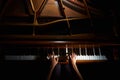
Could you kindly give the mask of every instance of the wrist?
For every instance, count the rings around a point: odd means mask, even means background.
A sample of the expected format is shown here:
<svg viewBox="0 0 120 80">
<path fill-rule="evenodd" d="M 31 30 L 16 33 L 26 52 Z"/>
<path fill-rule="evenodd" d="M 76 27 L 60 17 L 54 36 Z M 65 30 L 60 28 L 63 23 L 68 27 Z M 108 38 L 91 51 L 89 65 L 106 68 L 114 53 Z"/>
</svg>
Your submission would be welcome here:
<svg viewBox="0 0 120 80">
<path fill-rule="evenodd" d="M 76 66 L 76 63 L 75 62 L 71 62 L 72 66 Z"/>
</svg>

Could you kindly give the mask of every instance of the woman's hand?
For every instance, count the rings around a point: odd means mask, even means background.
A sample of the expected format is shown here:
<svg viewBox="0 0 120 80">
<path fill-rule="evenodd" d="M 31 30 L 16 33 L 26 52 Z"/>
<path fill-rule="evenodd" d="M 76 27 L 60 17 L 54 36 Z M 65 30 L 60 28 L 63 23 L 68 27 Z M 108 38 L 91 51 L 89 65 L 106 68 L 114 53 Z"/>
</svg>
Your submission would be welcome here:
<svg viewBox="0 0 120 80">
<path fill-rule="evenodd" d="M 51 63 L 50 70 L 50 71 L 48 75 L 47 80 L 50 80 L 52 73 L 55 67 L 58 63 L 58 57 L 55 57 L 54 53 L 50 55 L 49 55 Z"/>
<path fill-rule="evenodd" d="M 77 54 L 73 53 L 70 55 L 70 59 L 72 60 L 70 60 L 72 64 L 72 65 L 76 64 L 76 55 Z"/>
<path fill-rule="evenodd" d="M 51 67 L 55 67 L 58 63 L 59 58 L 57 57 L 55 57 L 54 51 L 51 55 L 50 53 L 49 56 L 51 63 Z"/>
<path fill-rule="evenodd" d="M 70 60 L 74 70 L 78 76 L 79 80 L 83 80 L 83 78 L 77 67 L 76 62 L 76 56 L 78 56 L 74 53 L 73 53 L 70 55 L 70 59 L 72 60 Z"/>
<path fill-rule="evenodd" d="M 51 66 L 54 67 L 58 64 L 58 57 L 55 58 L 54 54 L 53 56 L 52 54 L 51 61 Z"/>
</svg>

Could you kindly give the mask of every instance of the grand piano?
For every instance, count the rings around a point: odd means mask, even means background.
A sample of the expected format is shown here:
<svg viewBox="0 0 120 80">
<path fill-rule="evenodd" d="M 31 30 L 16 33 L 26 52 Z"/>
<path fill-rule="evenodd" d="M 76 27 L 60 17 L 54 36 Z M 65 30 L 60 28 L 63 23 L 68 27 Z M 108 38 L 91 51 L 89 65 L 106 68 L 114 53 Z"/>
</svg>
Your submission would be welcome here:
<svg viewBox="0 0 120 80">
<path fill-rule="evenodd" d="M 119 37 L 120 39 L 118 16 L 119 18 L 119 11 L 117 7 L 117 2 L 111 2 L 107 0 L 102 1 L 100 0 L 45 0 L 0 0 L 0 58 L 0 63 L 7 63 L 8 65 L 14 64 L 12 63 L 19 64 L 30 64 L 34 65 L 35 71 L 37 68 L 39 72 L 40 71 L 39 67 L 46 65 L 47 68 L 48 64 L 46 64 L 49 59 L 49 54 L 55 54 L 55 57 L 59 57 L 59 63 L 64 64 L 68 64 L 68 60 L 69 60 L 68 56 L 73 52 L 77 54 L 77 64 L 80 69 L 83 73 L 85 80 L 90 80 L 88 79 L 96 80 L 110 77 L 107 75 L 111 75 L 112 78 L 117 79 L 118 77 L 116 72 L 118 72 L 119 74 L 118 68 L 120 56 L 120 42 Z M 23 69 L 23 71 L 27 70 L 29 73 L 29 71 L 26 66 L 20 65 Z M 45 80 L 43 79 L 43 75 L 41 72 L 39 80 L 40 79 Z M 101 70 L 97 70 L 100 68 L 105 72 L 101 74 L 100 75 Z M 109 70 L 113 71 L 113 74 L 109 73 Z M 15 71 L 15 73 L 22 72 L 22 71 L 18 70 L 20 71 Z M 26 72 L 23 74 L 26 74 L 31 75 L 31 74 Z M 11 71 L 8 67 L 6 71 Z M 38 65 L 36 67 L 36 64 L 41 64 L 40 66 Z M 34 70 L 30 68 L 30 70 L 34 72 Z M 110 5 L 114 5 L 114 7 L 112 6 Z M 93 75 L 91 73 L 92 71 Z M 26 65 L 29 66 L 31 65 Z M 14 68 L 13 66 L 12 69 Z M 109 67 L 110 69 L 107 68 Z"/>
</svg>

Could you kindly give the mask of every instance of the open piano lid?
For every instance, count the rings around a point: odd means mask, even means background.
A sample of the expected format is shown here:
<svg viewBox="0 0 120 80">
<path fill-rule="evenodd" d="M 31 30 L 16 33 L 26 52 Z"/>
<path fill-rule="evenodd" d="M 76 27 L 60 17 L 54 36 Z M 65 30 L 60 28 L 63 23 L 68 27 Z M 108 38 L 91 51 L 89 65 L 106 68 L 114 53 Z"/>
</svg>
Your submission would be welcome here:
<svg viewBox="0 0 120 80">
<path fill-rule="evenodd" d="M 0 30 L 0 34 L 9 35 L 28 35 L 52 36 L 64 36 L 69 35 L 74 36 L 84 34 L 100 34 L 104 35 L 113 36 L 117 34 L 117 32 L 113 31 L 117 29 L 115 29 L 113 30 L 114 21 L 113 21 L 112 13 L 107 13 L 112 9 L 107 9 L 109 8 L 104 6 L 106 5 L 104 4 L 108 4 L 105 0 L 103 5 L 103 3 L 99 1 L 99 3 L 96 1 L 87 1 L 85 0 L 81 1 L 66 0 L 62 0 L 62 2 L 58 1 L 50 0 L 43 0 L 39 2 L 39 0 L 21 0 L 15 1 L 17 0 L 12 0 L 4 1 L 2 0 L 1 3 L 5 3 L 4 4 L 0 6 L 1 11 L 0 14 L 0 24 L 1 28 Z M 35 15 L 34 12 L 36 8 L 37 10 L 36 14 L 38 25 L 34 24 Z M 37 3 L 41 4 L 37 6 Z M 103 7 L 99 4 L 102 4 L 104 7 Z"/>
</svg>

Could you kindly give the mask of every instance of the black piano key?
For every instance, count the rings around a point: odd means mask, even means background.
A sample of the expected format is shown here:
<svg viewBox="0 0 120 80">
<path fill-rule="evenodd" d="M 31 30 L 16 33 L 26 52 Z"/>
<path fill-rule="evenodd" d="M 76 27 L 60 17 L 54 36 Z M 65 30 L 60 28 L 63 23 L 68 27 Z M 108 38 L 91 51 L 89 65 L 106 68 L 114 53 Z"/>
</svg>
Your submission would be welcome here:
<svg viewBox="0 0 120 80">
<path fill-rule="evenodd" d="M 95 55 L 100 55 L 99 48 L 97 47 L 95 47 Z"/>
<path fill-rule="evenodd" d="M 75 54 L 79 55 L 79 48 L 74 48 L 73 51 Z"/>
<path fill-rule="evenodd" d="M 64 48 L 60 48 L 59 50 L 60 56 L 66 56 L 66 49 Z"/>
<path fill-rule="evenodd" d="M 68 53 L 71 54 L 72 52 L 72 48 L 68 48 Z"/>
<path fill-rule="evenodd" d="M 93 50 L 92 48 L 87 48 L 87 54 L 90 55 L 94 55 Z"/>
<path fill-rule="evenodd" d="M 58 52 L 58 48 L 53 48 L 53 50 L 56 56 L 57 55 L 60 54 Z"/>
<path fill-rule="evenodd" d="M 81 48 L 81 55 L 86 55 L 85 52 L 85 48 Z"/>
<path fill-rule="evenodd" d="M 52 48 L 47 48 L 47 52 L 48 54 L 52 54 Z"/>
</svg>

